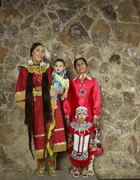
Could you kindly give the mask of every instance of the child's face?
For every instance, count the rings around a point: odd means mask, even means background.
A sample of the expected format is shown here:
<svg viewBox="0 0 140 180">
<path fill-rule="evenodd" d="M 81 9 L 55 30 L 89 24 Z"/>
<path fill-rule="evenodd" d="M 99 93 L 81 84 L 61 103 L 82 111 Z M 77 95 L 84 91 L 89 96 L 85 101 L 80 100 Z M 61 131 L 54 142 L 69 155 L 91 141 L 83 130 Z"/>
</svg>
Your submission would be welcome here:
<svg viewBox="0 0 140 180">
<path fill-rule="evenodd" d="M 54 66 L 55 73 L 56 72 L 58 73 L 61 72 L 65 69 L 64 63 L 63 65 L 63 62 L 61 62 L 57 61 Z"/>
<path fill-rule="evenodd" d="M 81 112 L 82 113 L 79 113 L 77 118 L 80 122 L 84 122 L 87 116 L 85 113 Z"/>
</svg>

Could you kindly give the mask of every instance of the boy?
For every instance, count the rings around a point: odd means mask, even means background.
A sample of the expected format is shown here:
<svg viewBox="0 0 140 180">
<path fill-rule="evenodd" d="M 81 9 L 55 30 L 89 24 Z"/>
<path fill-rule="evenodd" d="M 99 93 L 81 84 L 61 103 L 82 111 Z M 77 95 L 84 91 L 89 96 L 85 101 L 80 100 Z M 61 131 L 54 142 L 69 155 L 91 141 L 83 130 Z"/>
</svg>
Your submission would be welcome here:
<svg viewBox="0 0 140 180">
<path fill-rule="evenodd" d="M 67 97 L 69 86 L 69 79 L 67 77 L 65 67 L 65 61 L 62 59 L 56 59 L 54 63 L 54 70 L 52 74 L 52 84 L 51 88 L 55 90 L 56 90 L 57 94 L 58 95 L 56 96 L 61 95 L 61 100 L 63 100 Z M 52 97 L 53 103 L 53 108 L 56 109 L 57 107 L 57 97 Z"/>
</svg>

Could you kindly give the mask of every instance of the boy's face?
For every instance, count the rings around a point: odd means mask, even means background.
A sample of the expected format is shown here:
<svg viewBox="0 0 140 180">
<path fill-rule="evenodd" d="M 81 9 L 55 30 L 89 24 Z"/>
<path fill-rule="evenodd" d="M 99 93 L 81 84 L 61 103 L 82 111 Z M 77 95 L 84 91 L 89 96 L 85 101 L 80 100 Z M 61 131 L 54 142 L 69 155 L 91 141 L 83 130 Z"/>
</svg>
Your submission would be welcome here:
<svg viewBox="0 0 140 180">
<path fill-rule="evenodd" d="M 84 122 L 87 116 L 85 113 L 82 112 L 78 114 L 77 118 L 80 122 Z"/>
<path fill-rule="evenodd" d="M 65 68 L 64 63 L 62 62 L 57 61 L 54 66 L 55 73 L 56 71 L 57 73 L 62 72 Z"/>
</svg>

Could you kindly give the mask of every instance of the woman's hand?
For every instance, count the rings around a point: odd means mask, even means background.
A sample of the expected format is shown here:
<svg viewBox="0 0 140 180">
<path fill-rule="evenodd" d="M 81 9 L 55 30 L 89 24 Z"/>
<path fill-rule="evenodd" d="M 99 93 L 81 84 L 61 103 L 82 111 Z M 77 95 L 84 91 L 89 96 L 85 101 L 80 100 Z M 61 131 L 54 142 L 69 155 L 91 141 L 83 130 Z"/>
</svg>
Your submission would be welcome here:
<svg viewBox="0 0 140 180">
<path fill-rule="evenodd" d="M 70 116 L 66 115 L 65 118 L 67 126 L 69 126 L 70 122 Z"/>
<path fill-rule="evenodd" d="M 96 129 L 99 125 L 99 123 L 100 117 L 95 115 L 93 118 L 93 124 Z"/>
<path fill-rule="evenodd" d="M 62 98 L 65 98 L 63 99 L 67 98 L 68 94 L 69 93 L 64 92 L 64 95 L 63 93 Z"/>
<path fill-rule="evenodd" d="M 97 126 L 97 119 L 94 119 L 93 122 L 94 127 L 96 128 Z"/>
</svg>

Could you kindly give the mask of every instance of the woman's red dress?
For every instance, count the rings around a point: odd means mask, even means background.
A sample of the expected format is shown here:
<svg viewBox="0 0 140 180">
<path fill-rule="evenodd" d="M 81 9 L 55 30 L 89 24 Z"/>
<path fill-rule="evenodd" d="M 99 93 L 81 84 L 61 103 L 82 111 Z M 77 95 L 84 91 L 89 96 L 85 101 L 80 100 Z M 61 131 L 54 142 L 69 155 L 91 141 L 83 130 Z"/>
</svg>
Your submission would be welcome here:
<svg viewBox="0 0 140 180">
<path fill-rule="evenodd" d="M 40 73 L 33 73 L 33 84 L 34 108 L 33 131 L 34 147 L 35 150 L 34 155 L 35 159 L 39 159 L 43 158 L 43 155 L 44 149 L 47 149 L 46 144 L 46 135 L 45 130 L 43 109 L 42 98 L 42 93 L 41 89 L 42 85 L 42 74 Z M 62 113 L 60 100 L 58 100 L 58 107 L 55 113 L 55 126 L 51 133 L 50 140 L 50 148 L 51 148 L 53 152 L 57 152 L 66 151 L 66 144 L 64 126 Z M 16 88 L 16 92 L 15 99 L 16 103 L 20 106 L 24 107 L 25 101 L 26 82 L 27 76 L 28 71 L 26 65 L 24 68 L 22 65 L 18 78 Z M 52 68 L 50 67 L 49 66 L 45 73 L 49 74 L 48 75 L 49 82 L 50 86 L 52 81 Z M 50 89 L 50 87 L 47 88 Z"/>
</svg>

